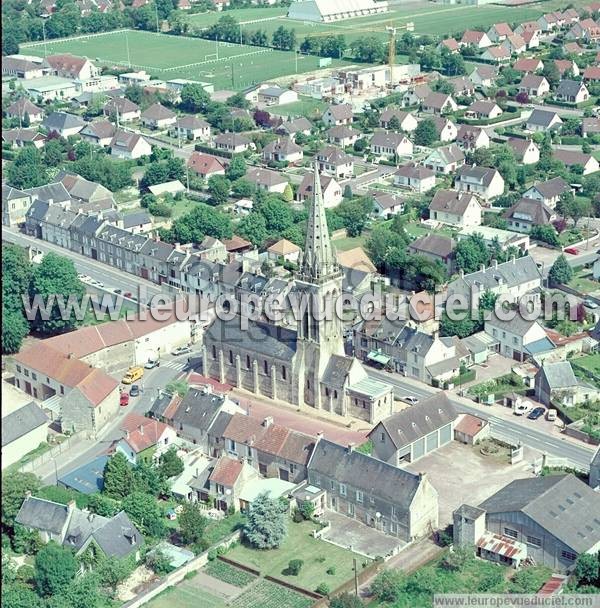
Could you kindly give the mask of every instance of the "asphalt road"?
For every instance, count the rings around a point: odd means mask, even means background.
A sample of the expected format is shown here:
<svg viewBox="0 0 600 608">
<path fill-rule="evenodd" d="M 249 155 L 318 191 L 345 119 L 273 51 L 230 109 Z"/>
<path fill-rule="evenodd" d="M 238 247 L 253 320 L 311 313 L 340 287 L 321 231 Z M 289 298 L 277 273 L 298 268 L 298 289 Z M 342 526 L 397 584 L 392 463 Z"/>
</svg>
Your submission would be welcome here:
<svg viewBox="0 0 600 608">
<path fill-rule="evenodd" d="M 168 292 L 163 288 L 143 278 L 121 271 L 101 262 L 89 258 L 56 245 L 21 233 L 3 226 L 2 231 L 2 240 L 24 246 L 31 246 L 44 253 L 53 252 L 72 260 L 78 273 L 85 274 L 104 284 L 107 290 L 120 289 L 124 292 L 130 292 L 146 301 L 157 295 L 162 295 L 170 302 L 173 298 L 173 292 Z"/>
<path fill-rule="evenodd" d="M 494 406 L 479 406 L 466 399 L 450 395 L 450 400 L 460 413 L 470 413 L 489 421 L 495 432 L 500 438 L 513 442 L 521 442 L 522 444 L 555 457 L 566 458 L 577 468 L 587 473 L 594 450 L 585 446 L 574 444 L 564 439 L 555 438 L 537 430 L 534 427 L 535 422 L 530 426 L 504 419 L 493 414 Z M 412 382 L 408 382 L 398 375 L 369 369 L 368 375 L 394 385 L 396 397 L 411 395 L 421 399 L 430 396 L 440 390 L 424 385 L 416 387 Z"/>
</svg>

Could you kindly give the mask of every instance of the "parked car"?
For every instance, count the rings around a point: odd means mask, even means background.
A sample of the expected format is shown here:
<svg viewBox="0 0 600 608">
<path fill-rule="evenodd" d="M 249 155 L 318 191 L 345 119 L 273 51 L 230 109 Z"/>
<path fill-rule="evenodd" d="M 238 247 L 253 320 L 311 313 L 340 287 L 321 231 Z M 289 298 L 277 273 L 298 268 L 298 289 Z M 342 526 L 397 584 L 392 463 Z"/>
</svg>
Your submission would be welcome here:
<svg viewBox="0 0 600 608">
<path fill-rule="evenodd" d="M 542 407 L 536 407 L 529 413 L 528 418 L 528 419 L 532 420 L 536 420 L 542 416 L 543 416 L 546 410 Z"/>
<path fill-rule="evenodd" d="M 526 414 L 531 410 L 532 406 L 531 402 L 527 401 L 522 401 L 524 402 L 519 402 L 515 405 L 513 413 L 518 416 L 520 416 Z"/>
<path fill-rule="evenodd" d="M 132 397 L 136 397 L 139 396 L 140 392 L 140 390 L 139 385 L 133 384 L 130 389 L 129 395 Z"/>
<path fill-rule="evenodd" d="M 564 249 L 564 252 L 573 255 L 577 255 L 579 254 L 579 250 L 577 248 L 573 247 L 568 247 Z"/>
<path fill-rule="evenodd" d="M 588 299 L 584 299 L 583 302 L 584 306 L 591 309 L 596 309 L 598 308 L 598 304 L 592 300 Z"/>
<path fill-rule="evenodd" d="M 555 409 L 550 408 L 549 410 L 548 408 L 546 415 L 546 419 L 549 421 L 555 421 L 557 418 L 557 410 Z"/>
<path fill-rule="evenodd" d="M 417 403 L 419 401 L 417 397 L 411 395 L 407 395 L 401 398 L 403 399 L 403 400 L 411 405 L 413 405 Z"/>
<path fill-rule="evenodd" d="M 160 361 L 157 359 L 149 359 L 144 366 L 145 369 L 152 369 L 160 366 Z"/>
<path fill-rule="evenodd" d="M 174 349 L 171 354 L 174 356 L 177 356 L 190 353 L 192 352 L 190 347 L 188 346 L 184 346 Z"/>
<path fill-rule="evenodd" d="M 142 367 L 137 366 L 129 369 L 123 378 L 122 381 L 123 384 L 132 384 L 136 381 L 143 377 L 144 371 Z"/>
<path fill-rule="evenodd" d="M 130 292 L 126 292 L 122 295 L 124 295 L 124 297 L 130 298 L 132 297 L 132 293 Z"/>
<path fill-rule="evenodd" d="M 118 295 L 122 293 L 122 290 L 120 289 L 114 289 L 113 292 Z"/>
<path fill-rule="evenodd" d="M 124 407 L 128 405 L 130 396 L 127 392 L 122 392 L 120 395 L 120 406 Z"/>
</svg>

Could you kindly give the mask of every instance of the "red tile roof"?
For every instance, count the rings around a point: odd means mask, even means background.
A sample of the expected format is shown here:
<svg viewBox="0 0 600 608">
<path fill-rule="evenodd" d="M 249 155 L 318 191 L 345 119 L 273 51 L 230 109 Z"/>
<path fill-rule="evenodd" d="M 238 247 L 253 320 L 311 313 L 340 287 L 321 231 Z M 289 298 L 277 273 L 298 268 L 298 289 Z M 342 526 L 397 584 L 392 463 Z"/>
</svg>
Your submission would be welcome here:
<svg viewBox="0 0 600 608">
<path fill-rule="evenodd" d="M 131 413 L 123 421 L 121 428 L 125 433 L 124 439 L 137 454 L 148 448 L 154 446 L 169 427 L 165 424 L 157 420 L 148 418 L 139 414 Z"/>
<path fill-rule="evenodd" d="M 193 152 L 188 161 L 188 167 L 200 175 L 204 176 L 219 172 L 224 171 L 224 166 L 217 158 L 207 154 L 201 154 L 197 152 Z"/>
<path fill-rule="evenodd" d="M 233 487 L 243 469 L 243 463 L 223 455 L 217 462 L 214 469 L 209 478 L 213 482 L 224 486 Z"/>
<path fill-rule="evenodd" d="M 462 433 L 470 437 L 474 437 L 487 425 L 486 421 L 479 418 L 470 414 L 464 414 L 463 417 L 455 427 L 455 431 Z"/>
</svg>

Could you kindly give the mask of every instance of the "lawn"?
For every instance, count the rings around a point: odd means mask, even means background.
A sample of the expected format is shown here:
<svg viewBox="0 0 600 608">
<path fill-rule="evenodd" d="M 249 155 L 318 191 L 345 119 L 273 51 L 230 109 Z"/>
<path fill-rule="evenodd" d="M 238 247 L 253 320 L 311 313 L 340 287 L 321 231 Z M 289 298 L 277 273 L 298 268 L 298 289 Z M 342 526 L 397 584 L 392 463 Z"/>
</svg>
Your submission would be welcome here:
<svg viewBox="0 0 600 608">
<path fill-rule="evenodd" d="M 568 286 L 585 294 L 589 294 L 600 290 L 600 283 L 592 279 L 592 274 L 589 269 L 583 269 L 575 274 L 571 281 L 569 281 Z"/>
<path fill-rule="evenodd" d="M 233 16 L 241 24 L 253 25 L 254 28 L 263 27 L 260 21 L 274 19 L 278 17 L 284 18 L 288 9 L 281 7 L 261 7 L 259 8 L 254 8 L 236 9 L 235 12 L 227 13 Z M 186 15 L 187 20 L 193 27 L 204 28 L 216 23 L 224 14 L 220 12 L 211 11 L 209 12 Z"/>
<path fill-rule="evenodd" d="M 576 359 L 572 359 L 572 363 L 582 367 L 600 376 L 600 354 L 593 354 L 582 357 Z"/>
<path fill-rule="evenodd" d="M 321 100 L 303 97 L 296 102 L 273 107 L 268 109 L 271 114 L 282 116 L 303 116 L 310 119 L 313 118 L 320 117 L 328 105 Z"/>
<path fill-rule="evenodd" d="M 313 590 L 321 583 L 327 583 L 332 590 L 353 576 L 353 561 L 354 553 L 312 537 L 310 533 L 315 528 L 315 524 L 311 522 L 294 523 L 290 521 L 288 528 L 288 535 L 281 547 L 272 550 L 260 551 L 244 545 L 238 545 L 227 553 L 227 557 L 246 565 L 260 570 L 262 575 L 270 575 L 288 581 L 293 584 Z M 283 574 L 291 559 L 301 559 L 305 563 L 297 576 Z M 334 574 L 327 574 L 327 570 L 334 566 Z M 360 557 L 358 564 L 364 562 L 366 558 Z"/>
<path fill-rule="evenodd" d="M 216 89 L 242 89 L 256 83 L 275 78 L 318 69 L 319 57 L 299 55 L 297 59 L 295 53 L 254 46 L 212 41 L 191 37 L 167 35 L 135 30 L 127 30 L 47 42 L 48 54 L 67 53 L 88 57 L 97 63 L 110 66 L 115 65 L 145 70 L 153 76 L 166 80 L 177 78 L 186 78 L 214 83 Z M 28 43 L 20 46 L 23 53 L 44 56 L 44 43 Z M 343 65 L 348 63 L 334 60 L 333 65 Z"/>
<path fill-rule="evenodd" d="M 203 589 L 201 590 L 188 580 L 184 580 L 179 584 L 163 592 L 146 604 L 143 605 L 149 608 L 198 608 L 200 605 L 203 608 L 225 608 L 225 602 L 219 598 L 210 594 Z"/>
<path fill-rule="evenodd" d="M 237 512 L 228 516 L 222 520 L 211 520 L 206 529 L 205 536 L 212 546 L 213 545 L 229 536 L 229 535 L 243 526 L 246 520 L 246 516 L 239 512 Z"/>
<path fill-rule="evenodd" d="M 356 237 L 347 237 L 333 240 L 332 243 L 337 251 L 346 251 L 352 249 L 356 247 L 364 247 L 366 242 L 366 237 L 363 235 Z"/>
<path fill-rule="evenodd" d="M 269 581 L 262 579 L 228 604 L 232 608 L 309 608 L 315 601 L 287 588 Z"/>
</svg>

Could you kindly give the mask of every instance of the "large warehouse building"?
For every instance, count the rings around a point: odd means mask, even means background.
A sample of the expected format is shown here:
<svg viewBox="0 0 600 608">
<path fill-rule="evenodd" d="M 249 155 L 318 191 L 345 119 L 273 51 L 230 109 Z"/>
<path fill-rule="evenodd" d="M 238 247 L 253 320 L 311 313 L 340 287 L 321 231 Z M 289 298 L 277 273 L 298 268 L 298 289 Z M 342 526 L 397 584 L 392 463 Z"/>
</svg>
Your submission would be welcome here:
<svg viewBox="0 0 600 608">
<path fill-rule="evenodd" d="M 289 6 L 288 17 L 295 20 L 319 22 L 329 22 L 364 16 L 386 12 L 388 9 L 386 1 L 377 2 L 373 0 L 296 0 Z"/>
</svg>

